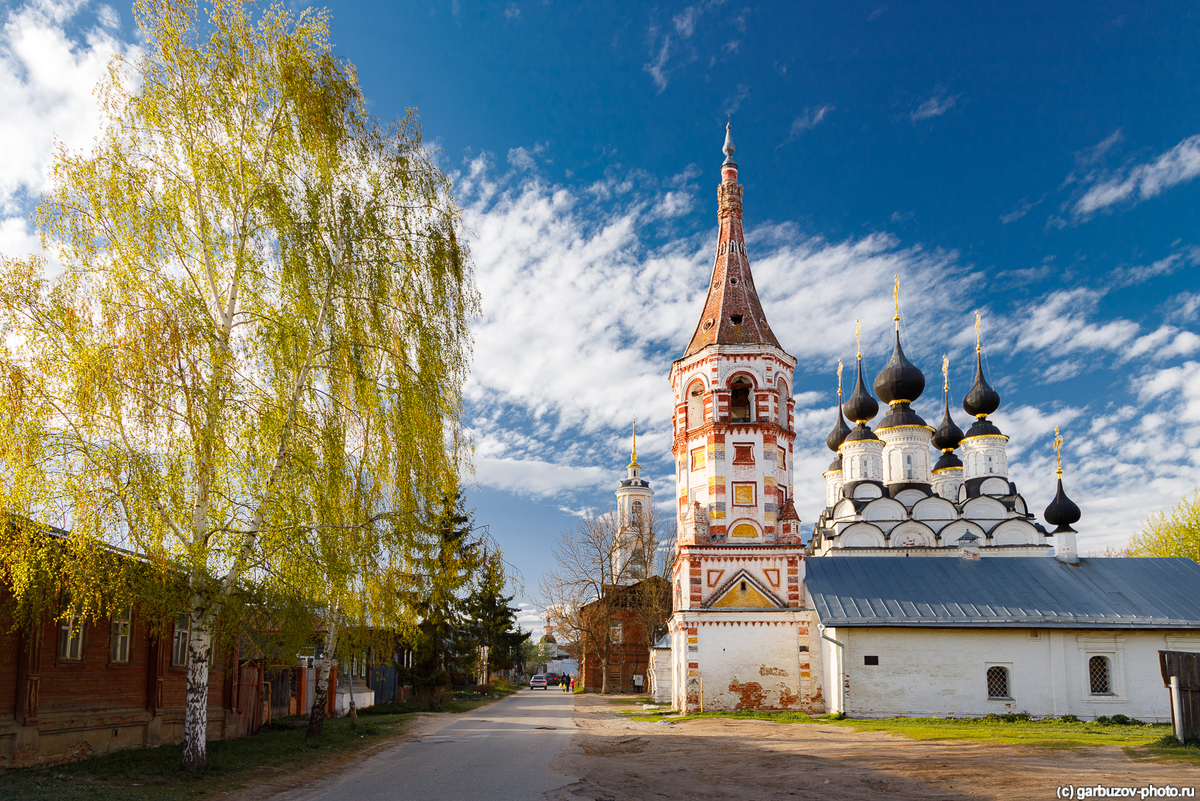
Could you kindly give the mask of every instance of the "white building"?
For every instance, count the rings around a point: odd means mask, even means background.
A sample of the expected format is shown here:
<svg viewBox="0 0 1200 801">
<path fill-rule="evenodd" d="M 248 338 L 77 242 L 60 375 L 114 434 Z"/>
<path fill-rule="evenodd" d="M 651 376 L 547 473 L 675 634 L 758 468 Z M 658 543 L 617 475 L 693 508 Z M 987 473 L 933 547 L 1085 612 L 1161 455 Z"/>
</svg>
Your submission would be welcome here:
<svg viewBox="0 0 1200 801">
<path fill-rule="evenodd" d="M 924 716 L 982 716 L 990 713 L 1027 712 L 1036 717 L 1071 715 L 1086 719 L 1121 714 L 1148 721 L 1170 721 L 1169 696 L 1160 677 L 1158 650 L 1200 652 L 1200 566 L 1188 559 L 1085 558 L 1072 563 L 1041 557 L 1002 559 L 955 558 L 951 559 L 865 557 L 856 559 L 810 559 L 805 582 L 820 621 L 823 685 L 829 687 L 828 708 L 855 717 Z"/>
</svg>

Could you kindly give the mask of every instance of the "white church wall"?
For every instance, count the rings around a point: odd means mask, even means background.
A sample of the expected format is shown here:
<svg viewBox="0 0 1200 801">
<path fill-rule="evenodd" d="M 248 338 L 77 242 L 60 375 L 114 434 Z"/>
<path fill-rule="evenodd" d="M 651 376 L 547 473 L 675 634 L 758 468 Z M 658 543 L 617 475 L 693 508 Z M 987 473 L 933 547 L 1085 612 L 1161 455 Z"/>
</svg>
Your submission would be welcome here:
<svg viewBox="0 0 1200 801">
<path fill-rule="evenodd" d="M 824 686 L 830 688 L 830 708 L 855 717 L 924 716 L 982 716 L 990 713 L 1027 712 L 1037 717 L 1071 714 L 1086 720 L 1119 713 L 1146 721 L 1169 721 L 1169 700 L 1160 678 L 1157 651 L 1200 649 L 1200 630 L 1183 637 L 1160 631 L 985 629 L 848 628 L 827 628 L 824 633 L 845 645 L 843 666 L 839 647 L 822 640 Z M 1091 657 L 1108 659 L 1111 695 L 1092 695 L 1088 670 Z M 988 698 L 987 670 L 994 667 L 1008 671 L 1009 696 L 1003 699 Z M 844 683 L 845 709 L 840 708 L 835 688 Z M 866 664 L 868 657 L 875 657 L 878 664 Z"/>
</svg>

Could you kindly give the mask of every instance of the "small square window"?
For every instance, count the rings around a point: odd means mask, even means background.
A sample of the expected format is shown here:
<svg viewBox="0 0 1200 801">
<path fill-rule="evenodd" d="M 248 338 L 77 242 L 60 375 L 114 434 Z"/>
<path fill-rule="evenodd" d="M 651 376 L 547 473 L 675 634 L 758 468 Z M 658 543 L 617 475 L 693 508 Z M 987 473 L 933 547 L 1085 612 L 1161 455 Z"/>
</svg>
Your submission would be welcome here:
<svg viewBox="0 0 1200 801">
<path fill-rule="evenodd" d="M 876 655 L 864 655 L 864 665 L 871 666 L 875 666 L 879 665 L 879 657 Z"/>
<path fill-rule="evenodd" d="M 1003 667 L 995 666 L 987 669 L 986 674 L 986 682 L 989 699 L 1007 699 L 1011 697 L 1009 683 L 1009 673 L 1007 669 Z"/>
<path fill-rule="evenodd" d="M 1104 656 L 1092 656 L 1089 660 L 1089 684 L 1092 695 L 1112 695 L 1111 668 L 1109 659 Z"/>
</svg>

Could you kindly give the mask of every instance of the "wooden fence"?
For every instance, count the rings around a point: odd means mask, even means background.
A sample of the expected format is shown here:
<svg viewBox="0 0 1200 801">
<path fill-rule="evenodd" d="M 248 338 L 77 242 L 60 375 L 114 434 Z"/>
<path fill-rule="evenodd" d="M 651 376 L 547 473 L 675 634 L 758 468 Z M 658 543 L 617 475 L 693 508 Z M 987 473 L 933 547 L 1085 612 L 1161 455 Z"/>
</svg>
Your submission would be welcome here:
<svg viewBox="0 0 1200 801">
<path fill-rule="evenodd" d="M 1171 695 L 1171 714 L 1176 736 L 1185 742 L 1193 740 L 1200 740 L 1200 654 L 1168 651 L 1159 651 L 1160 665 L 1163 680 Z"/>
</svg>

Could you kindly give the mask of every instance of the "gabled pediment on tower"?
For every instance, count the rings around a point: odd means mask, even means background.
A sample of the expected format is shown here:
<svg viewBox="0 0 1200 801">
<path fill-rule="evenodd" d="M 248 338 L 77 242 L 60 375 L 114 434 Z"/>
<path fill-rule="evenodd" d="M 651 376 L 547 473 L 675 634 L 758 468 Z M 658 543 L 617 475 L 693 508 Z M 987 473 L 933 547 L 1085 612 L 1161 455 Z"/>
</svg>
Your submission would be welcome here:
<svg viewBox="0 0 1200 801">
<path fill-rule="evenodd" d="M 721 609 L 763 609 L 788 608 L 787 604 L 759 580 L 743 569 L 736 573 L 718 589 L 704 605 L 706 608 Z"/>
</svg>

